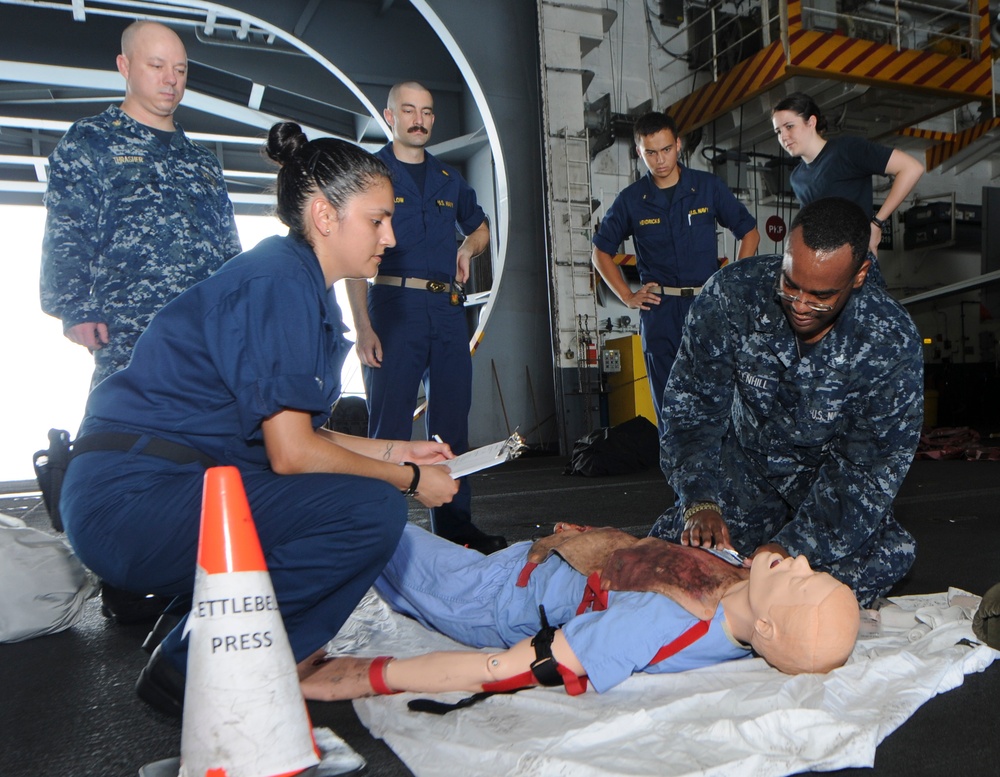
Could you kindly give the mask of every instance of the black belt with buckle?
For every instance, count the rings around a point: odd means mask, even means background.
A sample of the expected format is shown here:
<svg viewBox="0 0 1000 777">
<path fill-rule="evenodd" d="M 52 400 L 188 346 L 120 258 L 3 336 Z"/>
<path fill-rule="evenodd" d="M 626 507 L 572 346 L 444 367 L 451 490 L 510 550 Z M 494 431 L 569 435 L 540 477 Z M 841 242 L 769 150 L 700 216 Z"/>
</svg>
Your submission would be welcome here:
<svg viewBox="0 0 1000 777">
<path fill-rule="evenodd" d="M 377 285 L 387 285 L 396 287 L 423 290 L 433 293 L 443 293 L 449 291 L 449 283 L 444 281 L 430 280 L 419 278 L 377 275 L 372 282 Z"/>
<path fill-rule="evenodd" d="M 653 293 L 662 295 L 683 297 L 696 296 L 701 292 L 703 286 L 691 287 L 671 287 L 658 285 L 654 286 L 650 289 Z"/>
<path fill-rule="evenodd" d="M 177 464 L 198 463 L 207 468 L 218 466 L 215 460 L 195 448 L 154 437 L 150 437 L 137 453 L 165 459 Z M 92 451 L 130 451 L 144 435 L 134 433 L 114 432 L 97 432 L 83 436 L 72 443 L 71 458 Z"/>
<path fill-rule="evenodd" d="M 450 293 L 449 303 L 454 306 L 462 305 L 466 299 L 464 285 L 453 280 L 449 282 L 410 277 L 390 276 L 377 275 L 372 282 L 376 285 L 385 285 L 400 288 L 407 288 L 427 291 L 433 293 Z"/>
</svg>

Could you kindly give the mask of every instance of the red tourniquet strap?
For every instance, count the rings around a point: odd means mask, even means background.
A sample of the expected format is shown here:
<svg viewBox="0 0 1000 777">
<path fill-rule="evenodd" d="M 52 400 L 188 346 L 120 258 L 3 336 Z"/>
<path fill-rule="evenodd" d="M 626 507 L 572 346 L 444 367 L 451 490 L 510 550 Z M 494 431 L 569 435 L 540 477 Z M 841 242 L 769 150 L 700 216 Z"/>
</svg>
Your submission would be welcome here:
<svg viewBox="0 0 1000 777">
<path fill-rule="evenodd" d="M 655 664 L 670 657 L 679 652 L 696 641 L 707 633 L 709 629 L 710 621 L 705 620 L 697 622 L 667 645 L 664 645 L 654 656 L 649 664 Z"/>
<path fill-rule="evenodd" d="M 503 680 L 483 684 L 483 691 L 490 692 L 505 692 L 538 685 L 538 681 L 530 670 Z M 573 696 L 581 694 L 587 689 L 587 676 L 578 677 L 570 670 L 561 664 L 557 664 L 557 669 L 562 677 L 567 694 Z"/>
<path fill-rule="evenodd" d="M 660 649 L 649 663 L 655 664 L 672 656 L 692 644 L 707 633 L 710 625 L 710 621 L 698 621 L 671 642 Z M 537 685 L 537 681 L 530 670 L 505 680 L 489 683 L 483 685 L 483 691 L 502 692 Z M 564 681 L 567 693 L 572 696 L 581 694 L 586 690 L 587 682 L 586 676 L 578 677 L 563 665 L 557 663 L 557 668 Z"/>
<path fill-rule="evenodd" d="M 531 574 L 538 564 L 534 562 L 527 562 L 521 571 L 516 582 L 516 587 L 526 587 Z"/>
<path fill-rule="evenodd" d="M 649 664 L 655 664 L 672 656 L 692 644 L 706 634 L 709 630 L 710 622 L 700 620 L 656 653 Z M 595 611 L 607 610 L 608 603 L 608 592 L 601 589 L 599 572 L 594 572 L 588 577 L 582 600 L 577 611 L 578 616 L 591 608 Z M 530 669 L 507 679 L 483 684 L 483 691 L 488 692 L 501 693 L 538 685 L 539 681 Z M 573 696 L 581 694 L 587 689 L 587 676 L 577 676 L 565 666 L 556 663 L 557 670 L 562 678 L 567 694 Z M 526 586 L 531 573 L 538 564 L 528 562 L 522 570 L 516 584 L 522 587 Z M 381 679 L 381 665 L 378 672 L 380 683 L 385 687 Z M 378 690 L 373 680 L 372 685 Z M 386 693 L 392 693 L 386 688 Z"/>
<path fill-rule="evenodd" d="M 383 674 L 385 665 L 394 658 L 387 656 L 381 656 L 374 659 L 369 668 L 369 682 L 375 692 L 380 695 L 391 695 L 399 692 L 391 689 L 386 683 Z"/>
<path fill-rule="evenodd" d="M 490 692 L 504 692 L 537 685 L 537 681 L 530 670 L 506 679 L 482 684 L 483 691 Z"/>
<path fill-rule="evenodd" d="M 579 695 L 585 692 L 587 687 L 587 675 L 578 676 L 566 667 L 557 663 L 557 668 L 564 681 L 564 686 L 568 695 L 573 696 Z"/>
<path fill-rule="evenodd" d="M 577 616 L 582 614 L 591 608 L 596 612 L 607 610 L 608 602 L 608 592 L 601 589 L 600 573 L 594 572 L 587 578 L 587 582 L 581 602 L 576 612 Z"/>
</svg>

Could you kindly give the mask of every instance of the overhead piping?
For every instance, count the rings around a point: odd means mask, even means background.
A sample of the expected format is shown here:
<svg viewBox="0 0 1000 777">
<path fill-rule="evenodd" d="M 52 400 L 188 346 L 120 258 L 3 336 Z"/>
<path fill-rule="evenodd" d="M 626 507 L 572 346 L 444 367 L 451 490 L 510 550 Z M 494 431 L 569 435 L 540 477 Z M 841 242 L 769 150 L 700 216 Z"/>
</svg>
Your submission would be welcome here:
<svg viewBox="0 0 1000 777">
<path fill-rule="evenodd" d="M 198 25 L 195 29 L 195 33 L 197 41 L 206 45 L 227 47 L 251 50 L 258 52 L 264 51 L 309 58 L 307 54 L 296 48 L 285 43 L 271 34 L 260 30 L 250 30 L 243 27 L 236 29 L 225 26 L 214 26 L 212 34 L 207 34 L 202 26 Z M 222 38 L 219 34 L 230 34 L 232 38 Z M 263 36 L 264 40 L 258 40 L 257 35 Z"/>
</svg>

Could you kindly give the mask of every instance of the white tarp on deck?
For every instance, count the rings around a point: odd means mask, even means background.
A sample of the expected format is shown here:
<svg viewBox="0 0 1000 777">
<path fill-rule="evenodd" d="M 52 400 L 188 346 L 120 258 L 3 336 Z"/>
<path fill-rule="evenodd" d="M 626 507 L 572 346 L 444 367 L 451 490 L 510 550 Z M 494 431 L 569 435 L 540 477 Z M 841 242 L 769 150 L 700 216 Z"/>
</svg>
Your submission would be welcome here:
<svg viewBox="0 0 1000 777">
<path fill-rule="evenodd" d="M 928 699 L 963 684 L 964 675 L 984 670 L 1000 653 L 978 643 L 971 630 L 970 608 L 949 607 L 948 594 L 893 599 L 906 610 L 922 612 L 929 624 L 919 625 L 907 614 L 877 635 L 860 640 L 847 665 L 827 675 L 786 676 L 768 667 L 761 659 L 742 660 L 676 675 L 637 675 L 608 693 L 568 697 L 561 688 L 529 689 L 510 695 L 497 695 L 470 707 L 439 716 L 408 711 L 406 702 L 422 694 L 401 694 L 355 701 L 356 712 L 374 736 L 384 739 L 417 777 L 552 775 L 579 777 L 714 775 L 752 774 L 760 777 L 873 765 L 876 746 Z M 457 644 L 385 609 L 379 601 L 367 601 L 354 635 L 379 621 L 379 632 L 360 654 L 404 656 L 435 649 L 463 649 Z M 456 701 L 466 694 L 436 695 L 441 701 Z"/>
</svg>

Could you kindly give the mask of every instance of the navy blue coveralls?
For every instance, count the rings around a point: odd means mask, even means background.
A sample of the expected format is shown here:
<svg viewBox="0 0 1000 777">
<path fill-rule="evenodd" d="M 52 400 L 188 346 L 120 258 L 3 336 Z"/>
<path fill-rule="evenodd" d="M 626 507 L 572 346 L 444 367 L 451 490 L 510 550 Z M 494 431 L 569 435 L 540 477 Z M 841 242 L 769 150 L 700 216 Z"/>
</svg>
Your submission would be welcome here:
<svg viewBox="0 0 1000 777">
<path fill-rule="evenodd" d="M 650 173 L 621 191 L 602 221 L 592 243 L 601 251 L 614 256 L 627 237 L 632 236 L 641 283 L 674 287 L 700 287 L 719 267 L 716 223 L 727 229 L 739 240 L 756 227 L 756 221 L 743 204 L 739 202 L 721 179 L 705 172 L 679 167 L 681 177 L 670 193 L 655 186 Z M 663 295 L 660 304 L 640 313 L 640 332 L 653 401 L 662 433 L 663 392 L 680 343 L 685 318 L 694 298 Z"/>
<path fill-rule="evenodd" d="M 129 367 L 108 377 L 91 392 L 78 441 L 98 432 L 137 433 L 141 437 L 129 451 L 97 450 L 76 455 L 66 472 L 61 503 L 68 538 L 82 561 L 103 579 L 126 590 L 180 597 L 193 591 L 205 466 L 197 463 L 179 464 L 141 451 L 151 437 L 191 447 L 222 464 L 239 468 L 295 660 L 302 660 L 333 637 L 390 558 L 407 519 L 406 499 L 393 486 L 379 480 L 339 474 L 278 475 L 269 468 L 261 422 L 286 407 L 311 414 L 314 429 L 324 424 L 340 391 L 340 370 L 350 343 L 343 337 L 344 325 L 312 249 L 301 238 L 269 237 L 166 305 L 139 339 Z M 183 673 L 186 665 L 186 640 L 181 640 L 183 621 L 162 643 L 163 656 Z"/>
<path fill-rule="evenodd" d="M 368 293 L 368 312 L 373 329 L 382 344 L 383 358 L 380 368 L 363 368 L 369 411 L 369 437 L 384 439 L 410 440 L 420 382 L 424 384 L 428 407 L 425 419 L 427 437 L 437 434 L 458 454 L 468 451 L 468 422 L 472 393 L 472 369 L 465 307 L 450 304 L 449 293 L 373 284 Z M 393 218 L 396 246 L 385 251 L 379 275 L 440 281 L 450 284 L 454 278 L 458 245 L 456 229 L 466 236 L 482 225 L 486 217 L 472 189 L 456 169 L 425 153 L 426 171 L 423 192 L 418 191 L 411 175 L 395 157 L 390 142 L 377 155 L 392 170 L 396 204 Z M 452 502 L 431 510 L 432 529 L 436 534 L 457 540 L 471 523 L 471 491 L 465 478 Z"/>
</svg>

